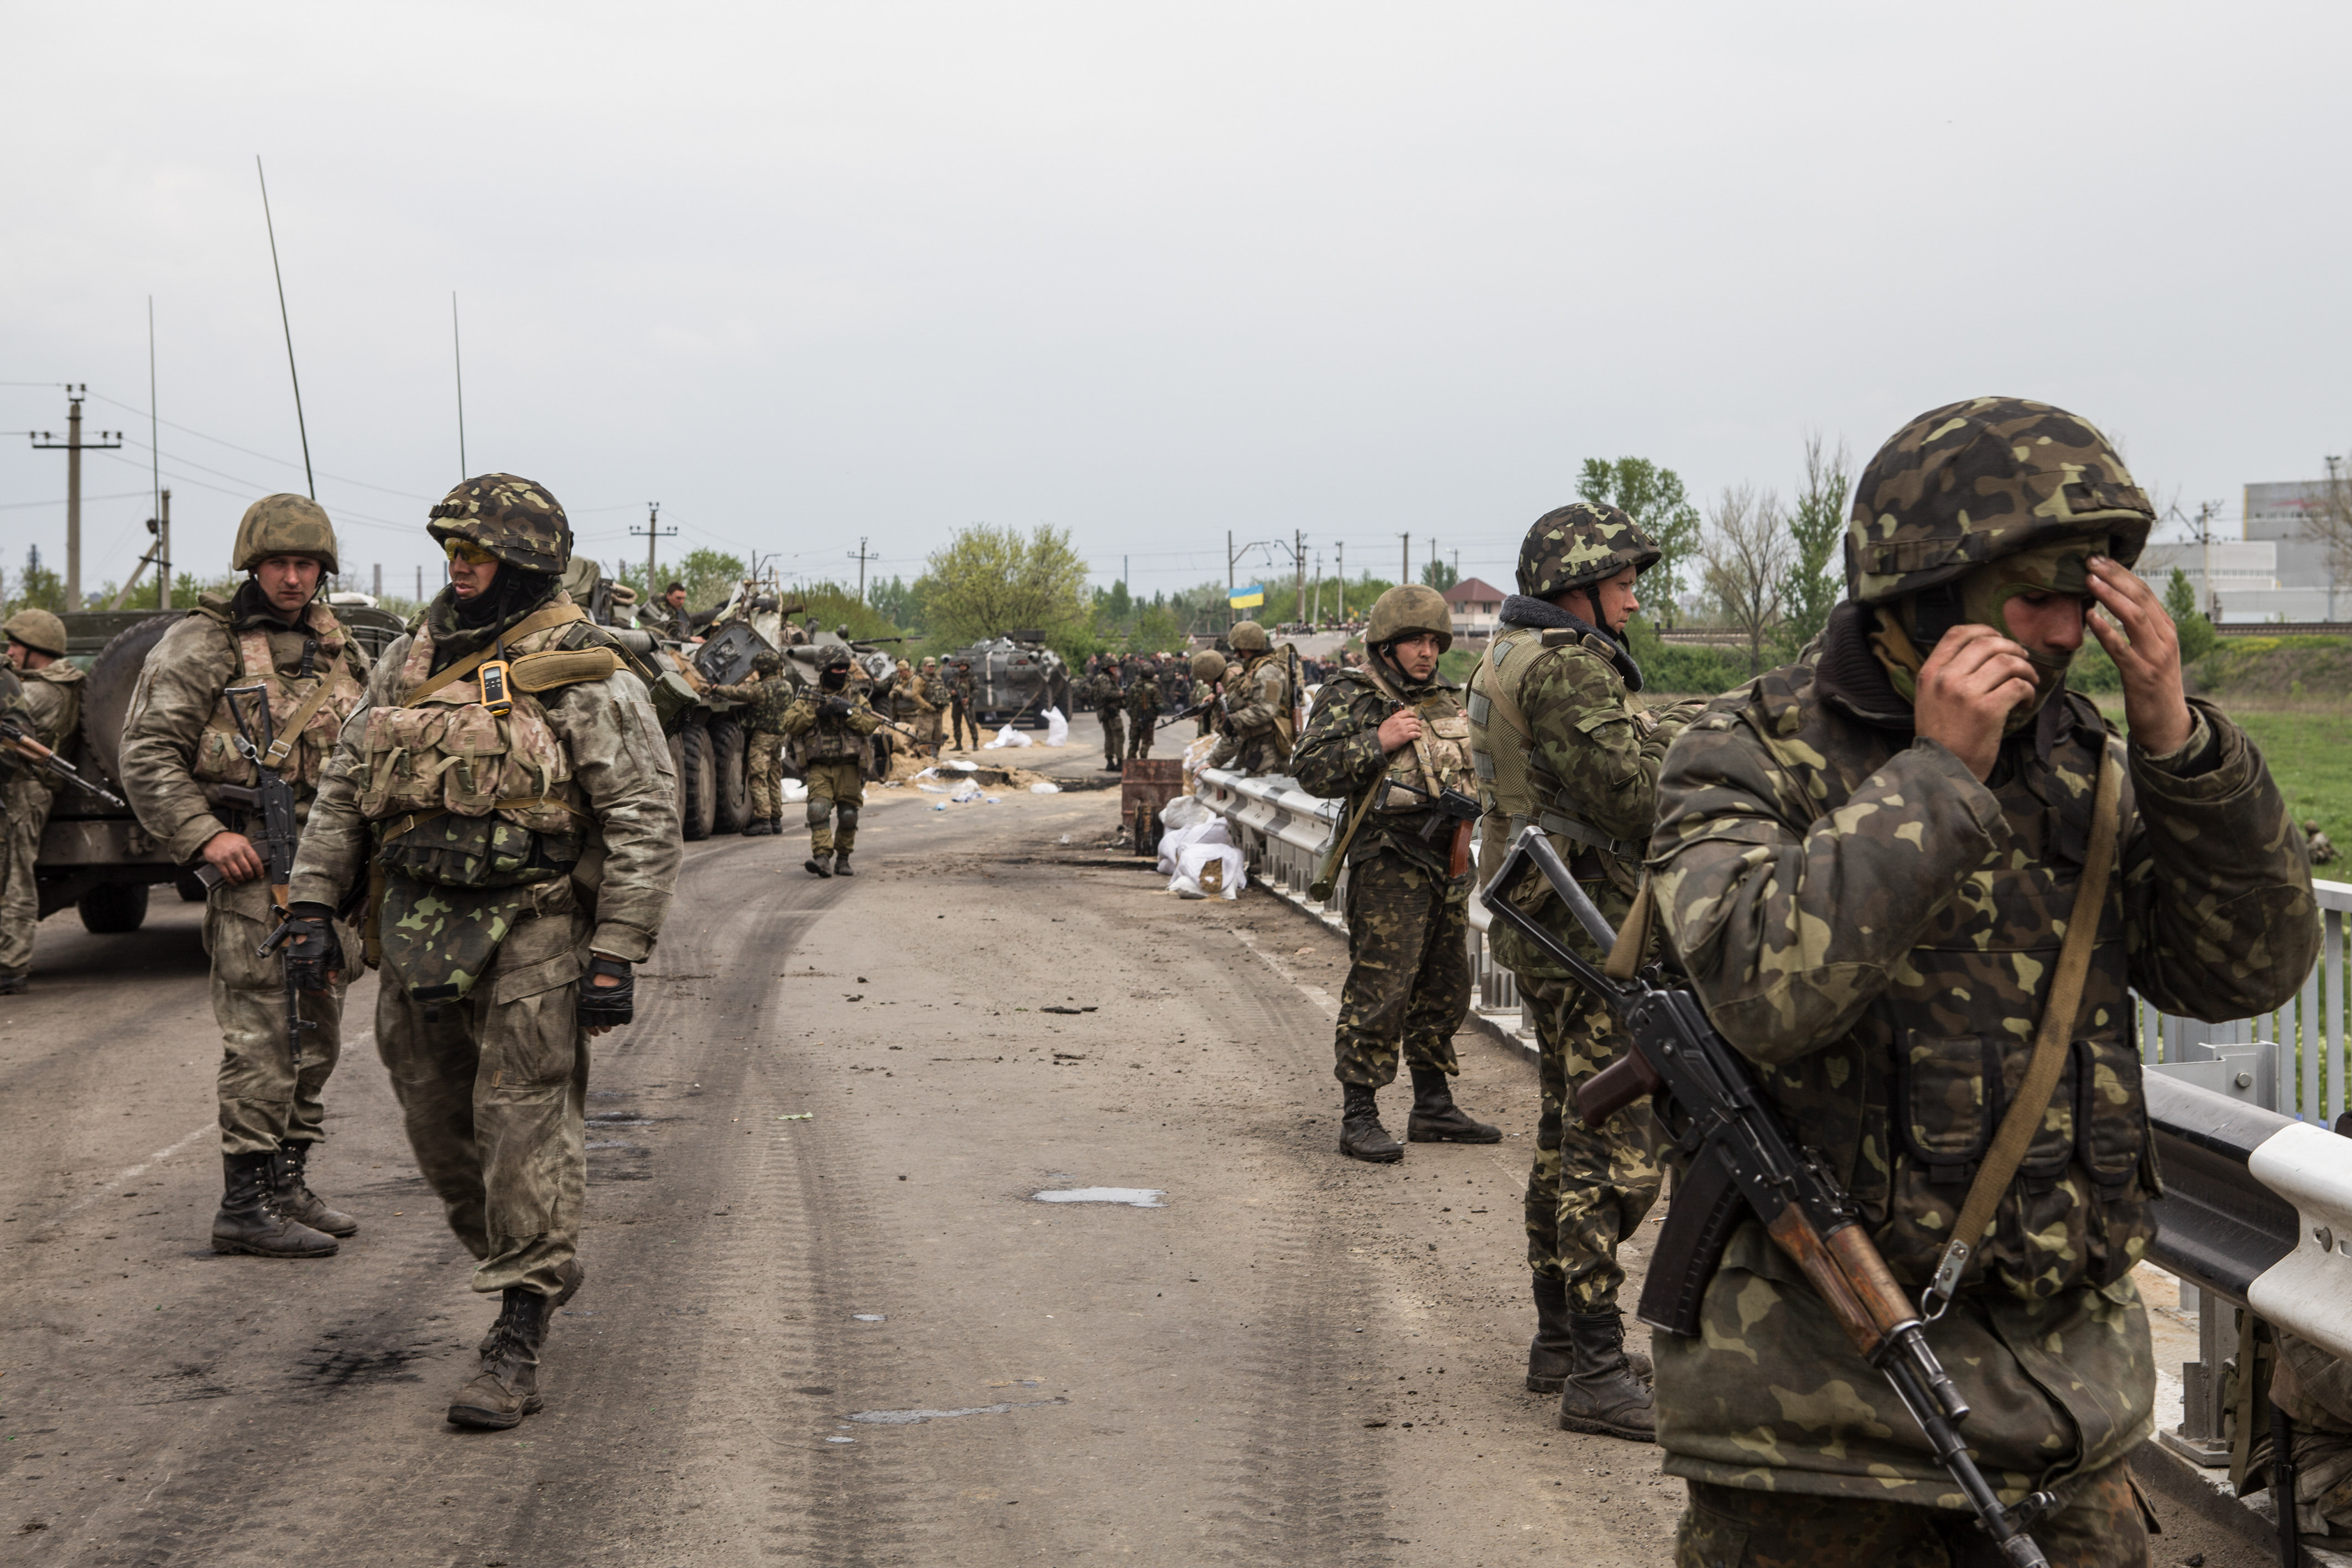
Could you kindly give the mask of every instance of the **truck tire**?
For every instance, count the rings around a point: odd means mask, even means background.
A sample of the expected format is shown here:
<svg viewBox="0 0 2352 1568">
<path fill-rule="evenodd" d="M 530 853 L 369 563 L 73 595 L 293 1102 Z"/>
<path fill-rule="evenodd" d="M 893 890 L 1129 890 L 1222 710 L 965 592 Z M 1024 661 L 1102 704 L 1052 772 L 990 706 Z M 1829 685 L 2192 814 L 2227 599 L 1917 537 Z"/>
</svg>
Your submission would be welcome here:
<svg viewBox="0 0 2352 1568">
<path fill-rule="evenodd" d="M 709 730 L 700 725 L 689 725 L 679 733 L 679 806 L 684 840 L 694 842 L 709 837 L 714 826 L 717 800 L 717 780 Z"/>
<path fill-rule="evenodd" d="M 185 617 L 186 612 L 158 613 L 117 634 L 93 659 L 83 686 L 80 711 L 80 733 L 89 758 L 96 764 L 104 782 L 119 793 L 121 734 L 131 699 L 150 652 L 171 628 Z"/>
<path fill-rule="evenodd" d="M 82 894 L 77 906 L 86 930 L 100 935 L 125 934 L 136 931 L 143 922 L 149 907 L 149 887 L 143 883 L 105 883 Z"/>
<path fill-rule="evenodd" d="M 719 833 L 740 833 L 750 821 L 751 805 L 748 784 L 748 742 L 742 725 L 735 719 L 718 719 L 709 726 L 717 783 L 714 827 Z"/>
</svg>

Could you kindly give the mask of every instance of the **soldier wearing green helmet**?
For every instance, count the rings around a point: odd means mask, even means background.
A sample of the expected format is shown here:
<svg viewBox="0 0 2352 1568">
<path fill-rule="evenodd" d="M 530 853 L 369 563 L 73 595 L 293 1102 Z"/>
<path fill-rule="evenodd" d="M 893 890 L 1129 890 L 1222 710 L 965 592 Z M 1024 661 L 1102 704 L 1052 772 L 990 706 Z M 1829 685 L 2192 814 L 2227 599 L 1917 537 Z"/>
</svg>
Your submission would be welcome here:
<svg viewBox="0 0 2352 1568">
<path fill-rule="evenodd" d="M 564 511 L 543 486 L 509 474 L 468 479 L 431 509 L 427 530 L 447 554 L 449 581 L 371 675 L 365 710 L 341 728 L 292 872 L 291 946 L 298 972 L 324 976 L 361 957 L 382 971 L 374 1028 L 415 1155 L 458 1239 L 477 1260 L 471 1288 L 501 1300 L 477 1370 L 446 1408 L 453 1425 L 506 1429 L 541 1407 L 539 1357 L 554 1312 L 585 1279 L 578 1255 L 585 1176 L 583 1120 L 591 1039 L 634 1019 L 634 966 L 649 956 L 667 914 L 680 852 L 674 767 L 645 686 L 618 657 L 613 634 L 591 621 L 559 585 L 572 543 Z M 358 890 L 374 889 L 363 947 L 336 935 L 332 913 Z"/>
<path fill-rule="evenodd" d="M 1335 1037 L 1335 1073 L 1343 1086 L 1339 1150 L 1349 1157 L 1378 1163 L 1400 1161 L 1405 1151 L 1379 1121 L 1376 1092 L 1394 1081 L 1401 1056 L 1409 1068 L 1415 1096 L 1406 1126 L 1409 1142 L 1494 1143 L 1501 1131 L 1467 1115 L 1453 1102 L 1449 1080 L 1460 1071 L 1452 1040 L 1467 1012 L 1472 977 L 1467 949 L 1469 876 L 1465 846 L 1456 854 L 1457 826 L 1434 808 L 1444 791 L 1466 794 L 1472 785 L 1468 725 L 1455 686 L 1438 673 L 1438 658 L 1452 643 L 1451 615 L 1442 595 L 1426 586 L 1391 588 L 1375 602 L 1365 634 L 1366 662 L 1324 683 L 1288 768 L 1303 788 L 1364 808 L 1346 852 L 1346 906 L 1350 957 Z"/>
<path fill-rule="evenodd" d="M 5 803 L 5 837 L 0 839 L 0 996 L 26 990 L 39 905 L 35 867 L 41 840 L 58 785 L 46 770 L 0 763 L 0 801 Z M 8 618 L 4 626 L 8 691 L 0 700 L 0 709 L 17 721 L 28 738 L 53 750 L 66 747 L 79 727 L 83 670 L 66 660 L 67 636 L 62 620 L 46 609 L 27 608 Z"/>
<path fill-rule="evenodd" d="M 234 539 L 232 568 L 248 576 L 230 597 L 205 594 L 151 650 L 125 715 L 120 762 L 125 791 L 145 831 L 184 864 L 205 869 L 209 879 L 205 924 L 213 1008 L 225 1043 L 215 1081 L 226 1186 L 210 1238 L 215 1250 L 279 1258 L 325 1258 L 359 1228 L 355 1218 L 329 1207 L 307 1186 L 307 1166 L 325 1139 L 323 1091 L 339 1061 L 343 979 L 300 996 L 298 1009 L 306 1022 L 299 1075 L 289 1043 L 282 960 L 256 951 L 280 918 L 254 835 L 265 825 L 254 800 L 255 768 L 236 747 L 237 724 L 226 694 L 230 687 L 264 687 L 275 743 L 266 761 L 289 786 L 305 823 L 341 725 L 362 704 L 370 663 L 320 596 L 328 577 L 338 570 L 338 541 L 328 514 L 309 497 L 282 492 L 256 500 L 243 515 Z"/>
<path fill-rule="evenodd" d="M 795 698 L 794 687 L 782 676 L 782 658 L 774 651 L 763 649 L 752 657 L 749 681 L 713 688 L 708 695 L 746 705 L 740 719 L 746 737 L 751 821 L 742 830 L 743 836 L 781 836 L 781 751 L 784 739 L 782 717 Z"/>
<path fill-rule="evenodd" d="M 2154 512 L 2114 447 L 2087 420 L 2027 399 L 1976 398 L 1923 413 L 1885 442 L 1859 479 L 1848 534 L 1848 597 L 1800 659 L 1716 700 L 1665 758 L 1648 862 L 1666 945 L 1790 1135 L 1846 1187 L 1897 1283 L 1922 1300 L 1929 1342 L 1969 1407 L 1963 1437 L 2005 1500 L 2047 1489 L 2058 1500 L 2030 1531 L 2061 1568 L 2147 1563 L 2150 1547 L 2125 1458 L 2151 1425 L 2155 1356 L 2131 1271 L 2153 1236 L 2158 1190 L 2130 996 L 2171 1013 L 2212 1019 L 2260 1015 L 2284 1000 L 2313 964 L 2320 926 L 2304 845 L 2258 750 L 2220 710 L 2184 695 L 2176 633 L 2155 593 L 2131 572 Z M 1979 1559 L 1987 1541 L 1914 1422 L 1788 1260 L 1751 1220 L 1735 1233 L 1703 1295 L 1699 1335 L 1655 1334 L 1657 1440 L 1689 1490 L 1675 1560 L 1866 1563 Z M 2123 729 L 2064 681 L 2086 636 L 2097 638 L 2122 676 Z M 2015 1114 L 2023 1163 L 2005 1161 L 1997 1130 Z M 1962 1213 L 1990 1216 L 1976 1238 L 1960 1235 Z"/>
<path fill-rule="evenodd" d="M 1489 877 L 1521 829 L 1538 824 L 1601 910 L 1622 923 L 1636 885 L 1665 748 L 1700 705 L 1649 710 L 1636 700 L 1643 676 L 1622 641 L 1630 616 L 1638 611 L 1637 576 L 1659 559 L 1658 548 L 1622 510 L 1580 500 L 1540 517 L 1524 538 L 1515 593 L 1500 608 L 1501 627 L 1472 677 L 1468 706 L 1482 803 L 1480 865 Z M 1488 935 L 1496 961 L 1511 969 L 1537 1032 L 1541 1106 L 1525 1209 L 1537 1325 L 1525 1380 L 1529 1390 L 1561 1394 L 1557 1420 L 1561 1428 L 1646 1442 L 1652 1435 L 1651 1397 L 1624 1346 L 1617 1249 L 1654 1206 L 1661 1186 L 1655 1124 L 1645 1104 L 1616 1114 L 1601 1129 L 1586 1129 L 1572 1111 L 1575 1091 L 1629 1049 L 1615 1018 L 1515 930 L 1499 924 Z M 1539 882 L 1522 900 L 1528 913 L 1595 963 L 1604 955 Z"/>
<path fill-rule="evenodd" d="M 1206 766 L 1253 775 L 1282 772 L 1287 766 L 1297 739 L 1293 727 L 1297 705 L 1302 696 L 1291 685 L 1287 661 L 1278 656 L 1265 630 L 1255 621 L 1243 621 L 1229 629 L 1225 641 L 1237 661 L 1226 670 L 1217 725 L 1222 736 L 1207 758 Z"/>
</svg>

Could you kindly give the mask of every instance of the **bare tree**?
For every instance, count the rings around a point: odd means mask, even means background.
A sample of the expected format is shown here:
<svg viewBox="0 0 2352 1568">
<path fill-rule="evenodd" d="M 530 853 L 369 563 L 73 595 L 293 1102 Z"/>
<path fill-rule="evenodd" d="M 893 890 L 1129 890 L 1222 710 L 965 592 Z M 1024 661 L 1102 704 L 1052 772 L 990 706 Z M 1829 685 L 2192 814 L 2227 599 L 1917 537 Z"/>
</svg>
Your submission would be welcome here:
<svg viewBox="0 0 2352 1568">
<path fill-rule="evenodd" d="M 2352 476 L 2343 456 L 2332 455 L 2326 458 L 2329 476 L 2322 486 L 2318 504 L 2306 511 L 2304 530 L 2306 537 L 2326 546 L 2329 580 L 2327 620 L 2336 619 L 2336 584 L 2352 574 Z"/>
<path fill-rule="evenodd" d="M 1749 644 L 1750 675 L 1760 670 L 1764 645 L 1780 619 L 1786 573 L 1798 547 L 1775 494 L 1744 484 L 1726 488 L 1708 514 L 1708 530 L 1700 549 L 1706 588 L 1720 607 L 1727 622 L 1744 634 Z"/>
</svg>

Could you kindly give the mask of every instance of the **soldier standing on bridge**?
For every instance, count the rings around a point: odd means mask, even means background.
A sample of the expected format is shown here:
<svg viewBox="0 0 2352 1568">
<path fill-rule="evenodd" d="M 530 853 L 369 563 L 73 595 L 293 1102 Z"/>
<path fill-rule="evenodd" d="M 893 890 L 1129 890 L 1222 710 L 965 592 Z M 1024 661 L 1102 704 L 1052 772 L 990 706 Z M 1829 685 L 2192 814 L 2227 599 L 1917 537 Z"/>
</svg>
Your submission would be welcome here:
<svg viewBox="0 0 2352 1568">
<path fill-rule="evenodd" d="M 1580 501 L 1541 517 L 1522 542 L 1517 592 L 1501 606 L 1502 627 L 1472 678 L 1468 708 L 1483 804 L 1481 866 L 1490 876 L 1522 828 L 1537 824 L 1612 923 L 1622 923 L 1635 892 L 1654 807 L 1655 781 L 1668 746 L 1703 704 L 1645 712 L 1633 699 L 1643 675 L 1622 641 L 1630 616 L 1639 610 L 1635 579 L 1661 557 L 1656 545 L 1622 511 Z M 1531 1391 L 1561 1393 L 1560 1428 L 1647 1442 L 1654 1434 L 1652 1399 L 1624 1352 L 1617 1249 L 1653 1207 L 1661 1187 L 1655 1122 L 1646 1103 L 1622 1110 L 1600 1130 L 1586 1129 L 1574 1113 L 1575 1091 L 1630 1048 L 1612 1015 L 1507 924 L 1496 922 L 1488 934 L 1496 961 L 1513 971 L 1538 1038 L 1541 1108 L 1525 1208 L 1538 1324 L 1525 1382 Z M 1539 879 L 1523 907 L 1597 965 L 1606 957 Z"/>
<path fill-rule="evenodd" d="M 763 649 L 751 658 L 751 681 L 713 688 L 709 695 L 747 705 L 740 719 L 746 737 L 748 786 L 752 820 L 742 829 L 742 836 L 782 835 L 780 750 L 783 742 L 782 716 L 795 697 L 794 686 L 782 677 L 782 658 L 773 651 Z"/>
<path fill-rule="evenodd" d="M 125 716 L 121 756 L 124 789 L 144 829 L 183 865 L 205 863 L 221 877 L 207 895 L 204 942 L 211 961 L 211 999 L 225 1047 L 216 1079 L 226 1192 L 211 1234 L 215 1250 L 275 1257 L 325 1257 L 358 1228 L 354 1218 L 327 1207 L 306 1185 L 307 1160 L 323 1136 L 323 1090 L 339 1060 L 343 982 L 301 995 L 302 1065 L 297 1077 L 289 1043 L 282 961 L 257 951 L 278 921 L 262 853 L 248 835 L 263 827 L 259 810 L 222 792 L 252 788 L 256 770 L 239 750 L 226 688 L 258 684 L 266 688 L 275 744 L 267 761 L 291 788 L 305 822 L 341 724 L 362 705 L 370 664 L 318 594 L 337 566 L 338 544 L 328 515 L 308 497 L 279 493 L 253 503 L 239 524 L 231 564 L 248 577 L 229 599 L 207 595 L 150 651 Z M 248 725 L 257 716 L 250 698 L 243 706 Z"/>
<path fill-rule="evenodd" d="M 59 783 L 45 770 L 18 764 L 0 764 L 0 789 L 5 789 L 5 841 L 0 843 L 0 995 L 21 993 L 27 988 L 32 948 L 40 912 L 35 869 L 40 843 Z M 48 611 L 32 607 L 19 612 L 0 627 L 6 639 L 5 659 L 15 691 L 5 703 L 30 739 L 53 750 L 65 749 L 79 727 L 83 670 L 66 660 L 67 636 L 62 620 Z"/>
<path fill-rule="evenodd" d="M 1148 758 L 1150 755 L 1156 720 L 1162 710 L 1161 695 L 1156 670 L 1149 662 L 1139 663 L 1132 672 L 1125 700 L 1129 736 L 1126 756 L 1129 759 Z"/>
<path fill-rule="evenodd" d="M 1101 727 L 1106 758 L 1105 769 L 1116 771 L 1122 769 L 1123 696 L 1115 660 L 1104 659 L 1088 688 L 1088 695 Z"/>
<path fill-rule="evenodd" d="M 1339 1152 L 1357 1159 L 1389 1164 L 1405 1152 L 1378 1120 L 1376 1092 L 1394 1081 L 1401 1053 L 1410 1069 L 1415 1096 L 1406 1128 L 1411 1142 L 1500 1142 L 1500 1129 L 1472 1119 L 1452 1101 L 1449 1080 L 1459 1071 L 1452 1040 L 1468 1011 L 1471 987 L 1467 900 L 1472 882 L 1465 853 L 1455 870 L 1455 824 L 1433 809 L 1446 789 L 1466 796 L 1473 784 L 1469 724 L 1454 685 L 1437 673 L 1438 658 L 1452 643 L 1450 616 L 1441 593 L 1423 585 L 1392 588 L 1376 601 L 1367 632 L 1367 664 L 1324 685 L 1289 767 L 1308 791 L 1355 803 L 1374 796 L 1347 849 L 1347 915 L 1350 960 L 1337 1026 L 1335 1074 L 1344 1086 Z"/>
<path fill-rule="evenodd" d="M 863 800 L 862 760 L 867 737 L 881 725 L 862 693 L 850 689 L 851 657 L 845 645 L 830 651 L 821 670 L 817 692 L 802 694 L 785 711 L 780 722 L 783 734 L 795 739 L 796 756 L 808 787 L 806 813 L 811 833 L 810 854 L 804 869 L 820 877 L 855 874 L 851 862 Z"/>
<path fill-rule="evenodd" d="M 1293 727 L 1297 694 L 1292 690 L 1286 661 L 1276 654 L 1269 636 L 1257 622 L 1245 621 L 1235 623 L 1227 633 L 1227 644 L 1240 659 L 1239 666 L 1226 671 L 1219 727 L 1224 732 L 1205 765 L 1249 775 L 1282 773 L 1289 767 L 1296 739 Z M 1444 634 L 1450 646 L 1450 625 Z"/>
<path fill-rule="evenodd" d="M 1848 597 L 1801 659 L 1718 698 L 1674 744 L 1662 771 L 1649 861 L 1666 940 L 1715 1025 L 1752 1064 L 1762 1100 L 1847 1189 L 1897 1283 L 1922 1295 L 1929 1341 L 1969 1406 L 1964 1440 L 2006 1497 L 2049 1489 L 2058 1500 L 2029 1528 L 2057 1568 L 2145 1564 L 2150 1549 L 2126 1458 L 2151 1425 L 2156 1374 L 2147 1315 L 2130 1278 L 2154 1234 L 2158 1181 L 2130 995 L 2168 1012 L 2217 1020 L 2264 1013 L 2292 996 L 2313 964 L 2321 929 L 2303 843 L 2257 748 L 2217 707 L 2184 696 L 2178 637 L 2156 594 L 2132 573 L 2155 513 L 2111 444 L 2090 423 L 2046 403 L 1984 397 L 1930 411 L 1888 439 L 1859 479 L 1847 538 Z M 1990 1544 L 1915 1421 L 1797 1270 L 1750 1218 L 1705 1285 L 1699 1336 L 1655 1335 L 1657 1442 L 1690 1492 L 1675 1550 L 1684 1568 L 1730 1561 L 1869 1565 L 1987 1559 Z M 2128 739 L 2064 682 L 2087 623 L 2120 674 Z"/>
<path fill-rule="evenodd" d="M 538 1361 L 552 1314 L 585 1279 L 577 1256 L 585 1177 L 584 1110 L 591 1037 L 633 1020 L 635 965 L 648 957 L 667 911 L 679 858 L 676 780 L 668 749 L 643 685 L 621 664 L 610 634 L 586 619 L 558 585 L 572 540 L 563 509 L 541 485 L 494 473 L 466 481 L 432 509 L 428 530 L 450 558 L 450 583 L 373 674 L 366 708 L 342 729 L 294 866 L 291 954 L 299 972 L 321 982 L 357 955 L 332 934 L 331 910 L 373 873 L 377 891 L 368 942 L 382 956 L 375 1032 L 416 1159 L 459 1239 L 478 1260 L 471 1288 L 500 1296 L 500 1314 L 479 1345 L 479 1367 L 446 1409 L 453 1425 L 508 1429 L 541 1406 Z"/>
</svg>

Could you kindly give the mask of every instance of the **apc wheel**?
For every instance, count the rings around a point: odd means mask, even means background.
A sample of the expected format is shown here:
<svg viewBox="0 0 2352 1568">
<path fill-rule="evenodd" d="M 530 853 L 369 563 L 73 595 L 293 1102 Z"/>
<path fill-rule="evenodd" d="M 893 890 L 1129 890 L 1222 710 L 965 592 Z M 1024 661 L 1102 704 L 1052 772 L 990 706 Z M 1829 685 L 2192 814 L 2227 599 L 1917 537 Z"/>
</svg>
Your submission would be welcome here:
<svg viewBox="0 0 2352 1568">
<path fill-rule="evenodd" d="M 689 726 L 680 733 L 679 804 L 683 838 L 689 842 L 709 838 L 715 822 L 717 800 L 717 776 L 709 730 L 699 726 Z"/>
<path fill-rule="evenodd" d="M 81 896 L 77 905 L 86 929 L 94 934 L 125 934 L 136 931 L 142 924 L 149 907 L 149 887 L 143 883 L 109 883 L 94 888 Z"/>
<path fill-rule="evenodd" d="M 748 786 L 748 739 L 742 725 L 734 719 L 715 720 L 709 728 L 712 749 L 716 780 L 715 831 L 720 833 L 740 833 L 751 820 L 751 803 Z"/>
</svg>

